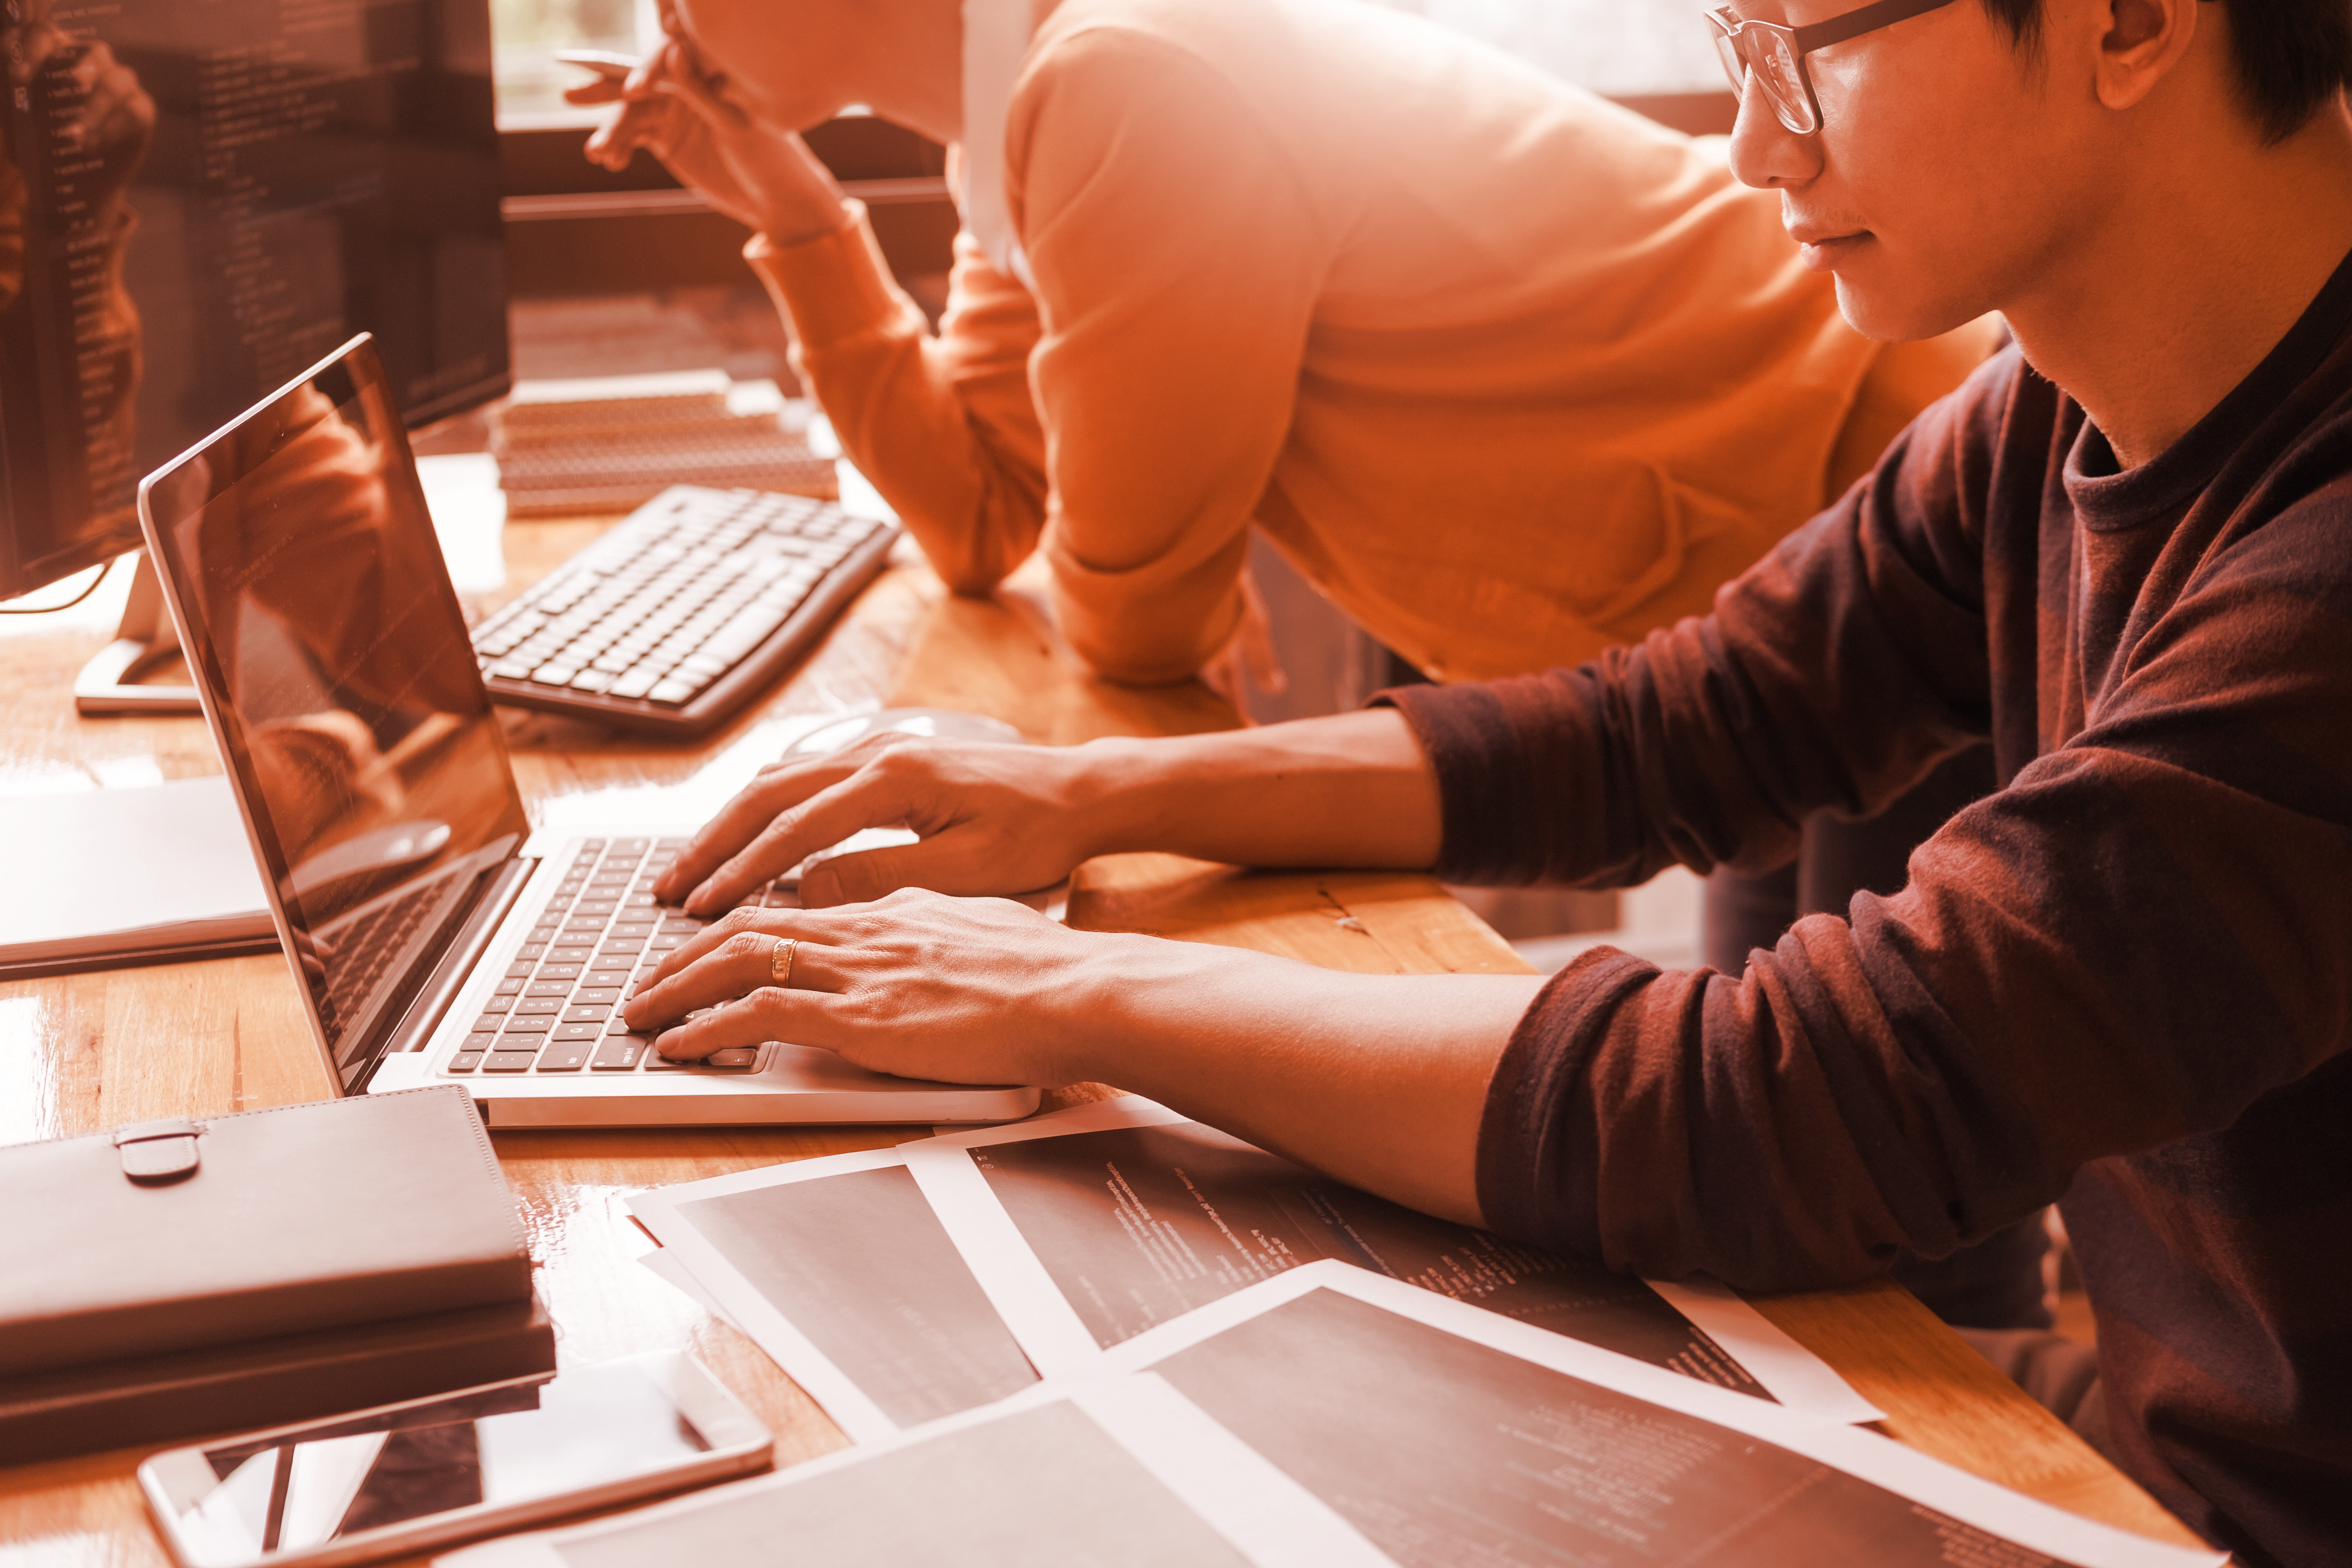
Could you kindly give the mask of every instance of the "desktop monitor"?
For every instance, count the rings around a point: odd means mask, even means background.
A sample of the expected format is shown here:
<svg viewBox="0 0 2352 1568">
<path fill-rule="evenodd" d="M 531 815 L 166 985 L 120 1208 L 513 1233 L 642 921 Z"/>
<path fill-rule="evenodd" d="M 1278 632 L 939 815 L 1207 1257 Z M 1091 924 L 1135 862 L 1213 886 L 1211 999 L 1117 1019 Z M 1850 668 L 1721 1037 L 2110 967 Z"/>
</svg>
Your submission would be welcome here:
<svg viewBox="0 0 2352 1568">
<path fill-rule="evenodd" d="M 415 425 L 499 395 L 509 385 L 503 244 L 487 0 L 0 0 L 0 599 L 20 595 L 136 547 L 138 482 L 358 331 L 374 333 L 404 419 Z"/>
</svg>

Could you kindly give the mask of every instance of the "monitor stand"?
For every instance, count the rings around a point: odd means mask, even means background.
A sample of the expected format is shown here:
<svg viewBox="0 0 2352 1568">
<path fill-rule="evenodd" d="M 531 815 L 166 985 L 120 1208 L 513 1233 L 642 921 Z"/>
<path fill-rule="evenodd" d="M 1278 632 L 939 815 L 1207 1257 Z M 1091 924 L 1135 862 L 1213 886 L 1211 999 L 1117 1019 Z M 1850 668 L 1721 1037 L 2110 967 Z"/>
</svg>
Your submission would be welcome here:
<svg viewBox="0 0 2352 1568">
<path fill-rule="evenodd" d="M 116 638 L 90 660 L 75 679 L 75 709 L 82 715 L 129 715 L 194 714 L 202 710 L 194 687 L 137 684 L 141 676 L 160 668 L 180 654 L 179 643 L 153 568 L 142 551 L 138 556 L 127 602 Z"/>
</svg>

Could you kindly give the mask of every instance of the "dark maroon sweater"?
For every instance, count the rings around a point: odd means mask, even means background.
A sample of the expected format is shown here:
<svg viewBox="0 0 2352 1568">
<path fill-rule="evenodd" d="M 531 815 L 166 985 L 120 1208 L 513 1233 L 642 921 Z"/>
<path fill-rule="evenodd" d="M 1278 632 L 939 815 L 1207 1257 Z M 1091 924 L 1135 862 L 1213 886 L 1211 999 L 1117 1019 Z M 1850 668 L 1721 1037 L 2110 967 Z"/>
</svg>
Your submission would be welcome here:
<svg viewBox="0 0 2352 1568">
<path fill-rule="evenodd" d="M 1991 737 L 2005 788 L 1959 816 L 1913 857 L 1906 890 L 1801 921 L 1742 976 L 1675 973 L 1602 949 L 1558 975 L 1521 1023 L 1491 1084 L 1478 1152 L 1479 1200 L 1495 1229 L 1655 1276 L 1705 1270 L 1755 1289 L 1815 1287 L 1879 1272 L 1902 1247 L 1937 1256 L 2061 1197 L 2098 1320 L 2101 1367 L 2126 1467 L 2194 1527 L 2254 1563 L 2352 1563 L 2352 260 L 2263 363 L 2170 451 L 2127 473 L 2078 406 L 2007 353 L 1919 419 L 1862 486 L 1719 595 L 1715 611 L 1577 668 L 1491 684 L 1393 691 L 1442 780 L 1444 875 L 1454 881 L 1633 884 L 1672 863 L 1760 868 L 1787 859 L 1809 811 L 1870 812 L 1969 742 Z"/>
</svg>

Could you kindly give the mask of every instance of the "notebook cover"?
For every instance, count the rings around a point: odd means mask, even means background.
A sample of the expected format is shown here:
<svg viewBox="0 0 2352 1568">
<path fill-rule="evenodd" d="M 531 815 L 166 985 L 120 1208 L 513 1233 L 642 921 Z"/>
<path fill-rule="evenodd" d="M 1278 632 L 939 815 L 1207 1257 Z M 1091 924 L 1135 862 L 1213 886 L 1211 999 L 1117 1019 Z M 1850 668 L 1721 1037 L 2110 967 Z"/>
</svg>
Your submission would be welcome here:
<svg viewBox="0 0 2352 1568">
<path fill-rule="evenodd" d="M 193 1174 L 158 1185 L 131 1181 L 111 1132 L 0 1148 L 0 1380 L 94 1363 L 523 1300 L 530 1295 L 530 1264 L 517 1209 L 468 1091 L 454 1085 L 197 1119 L 200 1164 Z M 147 1048 L 170 1051 L 169 1039 L 153 1039 Z"/>
<path fill-rule="evenodd" d="M 160 1446 L 209 1434 L 230 1435 L 555 1371 L 554 1326 L 535 1297 L 519 1301 L 183 1352 L 96 1364 L 26 1377 L 0 1377 L 0 1466 L 26 1463 L 137 1444 Z"/>
<path fill-rule="evenodd" d="M 12 799 L 0 843 L 17 888 L 30 892 L 0 907 L 0 978 L 16 979 L 140 963 L 276 951 L 278 942 L 240 816 L 225 778 L 217 775 L 154 785 Z"/>
</svg>

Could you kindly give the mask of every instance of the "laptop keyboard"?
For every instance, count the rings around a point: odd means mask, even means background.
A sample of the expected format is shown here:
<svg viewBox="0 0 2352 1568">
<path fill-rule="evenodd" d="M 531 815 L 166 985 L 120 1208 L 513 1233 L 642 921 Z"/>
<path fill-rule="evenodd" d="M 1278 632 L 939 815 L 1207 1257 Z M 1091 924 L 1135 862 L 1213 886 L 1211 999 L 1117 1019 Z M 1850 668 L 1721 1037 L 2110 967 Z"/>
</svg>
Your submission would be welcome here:
<svg viewBox="0 0 2352 1568">
<path fill-rule="evenodd" d="M 758 1047 L 720 1050 L 700 1063 L 667 1062 L 653 1052 L 653 1035 L 628 1031 L 620 1005 L 672 950 L 683 944 L 708 923 L 656 903 L 650 887 L 687 845 L 687 839 L 583 839 L 553 858 L 564 865 L 556 890 L 446 1069 L 456 1074 L 606 1074 L 638 1072 L 746 1072 L 757 1066 Z M 797 891 L 770 885 L 744 901 L 751 907 L 798 907 Z"/>
<path fill-rule="evenodd" d="M 845 574 L 860 584 L 878 572 L 890 528 L 803 496 L 679 488 L 635 513 L 476 628 L 471 635 L 479 668 L 496 697 L 622 721 L 633 710 L 680 715 L 740 664 L 762 651 L 770 662 L 793 651 L 769 643 L 805 605 L 824 597 Z M 804 625 L 800 643 L 822 634 L 821 623 Z"/>
<path fill-rule="evenodd" d="M 446 881 L 436 877 L 404 895 L 375 906 L 333 931 L 331 963 L 326 965 L 327 990 L 320 1001 L 320 1012 L 331 1040 L 339 1040 L 345 1023 L 354 1018 L 397 957 L 406 951 L 417 930 L 448 895 Z"/>
</svg>

